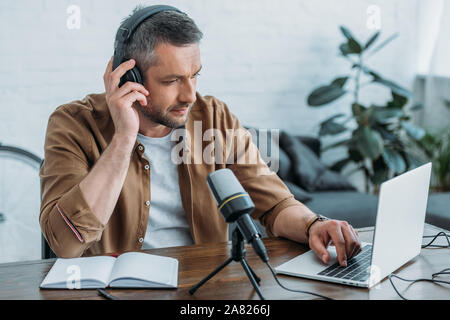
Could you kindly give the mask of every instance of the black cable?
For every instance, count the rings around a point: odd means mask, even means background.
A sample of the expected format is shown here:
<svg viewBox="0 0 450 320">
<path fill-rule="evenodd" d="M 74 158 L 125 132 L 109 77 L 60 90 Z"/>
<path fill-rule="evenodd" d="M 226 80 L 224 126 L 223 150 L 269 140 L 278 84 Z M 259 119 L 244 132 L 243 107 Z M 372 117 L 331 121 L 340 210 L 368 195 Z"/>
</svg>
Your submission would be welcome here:
<svg viewBox="0 0 450 320">
<path fill-rule="evenodd" d="M 402 299 L 407 300 L 406 298 L 401 295 L 393 283 L 392 278 L 394 277 L 404 281 L 411 282 L 413 284 L 417 282 L 426 282 L 439 283 L 450 284 L 450 282 L 441 280 L 434 280 L 434 277 L 445 274 L 450 274 L 450 267 L 432 275 L 432 279 L 421 279 L 411 280 L 405 279 L 391 273 L 388 278 L 393 287 L 396 292 Z M 422 248 L 434 247 L 435 248 L 450 248 L 450 236 L 444 232 L 440 232 L 434 236 L 423 236 L 423 238 L 434 238 L 427 244 L 422 246 Z M 322 295 L 306 291 L 298 290 L 291 289 L 284 286 L 279 280 L 275 271 L 268 261 L 266 263 L 279 286 L 288 291 L 307 294 L 315 296 L 322 298 L 326 300 L 333 300 L 332 298 Z M 448 242 L 448 246 L 438 245 L 431 245 L 439 236 L 444 236 Z M 98 289 L 98 293 L 102 296 L 108 299 L 113 300 L 119 300 L 119 298 L 109 294 L 102 289 Z"/>
<path fill-rule="evenodd" d="M 117 297 L 112 295 L 107 293 L 107 292 L 102 289 L 98 288 L 100 289 L 97 289 L 97 290 L 99 294 L 100 295 L 104 297 L 109 300 L 121 300 Z"/>
<path fill-rule="evenodd" d="M 435 283 L 450 284 L 450 281 L 439 280 L 433 279 L 436 277 L 442 275 L 450 275 L 450 267 L 443 270 L 433 274 L 431 279 L 422 278 L 413 280 L 409 279 L 405 279 L 396 275 L 392 274 L 389 275 L 388 278 L 392 286 L 398 295 L 404 300 L 409 300 L 402 295 L 401 295 L 393 283 L 392 278 L 396 278 L 406 282 L 411 282 L 411 285 L 418 282 L 426 282 Z M 427 244 L 422 246 L 422 248 L 450 248 L 450 236 L 444 232 L 439 232 L 438 234 L 434 235 L 427 236 L 423 236 L 423 238 L 434 238 Z M 439 236 L 443 236 L 446 238 L 448 245 L 433 245 L 433 243 Z"/>
<path fill-rule="evenodd" d="M 444 232 L 439 232 L 439 233 L 433 236 L 423 236 L 423 238 L 433 238 L 428 244 L 424 245 L 422 245 L 422 248 L 426 248 L 430 247 L 435 248 L 450 248 L 450 235 L 449 235 Z M 439 236 L 443 236 L 446 238 L 448 245 L 434 245 L 432 244 Z"/>
<path fill-rule="evenodd" d="M 401 295 L 395 286 L 392 280 L 392 278 L 397 278 L 403 281 L 407 282 L 411 282 L 411 285 L 417 282 L 428 282 L 435 283 L 450 284 L 450 282 L 448 281 L 439 280 L 435 280 L 434 277 L 443 274 L 450 274 L 450 272 L 447 272 L 450 268 L 448 268 L 432 275 L 433 279 L 429 279 L 423 278 L 413 280 L 407 279 L 405 279 L 396 275 L 392 274 L 389 275 L 388 278 L 391 284 L 398 295 L 404 300 L 408 300 L 408 299 Z"/>
<path fill-rule="evenodd" d="M 432 274 L 432 278 L 433 278 L 440 275 L 445 275 L 450 274 L 450 268 L 447 268 L 439 272 Z"/>
<path fill-rule="evenodd" d="M 284 289 L 289 291 L 299 293 L 303 293 L 315 296 L 328 300 L 334 300 L 332 298 L 318 294 L 306 291 L 296 290 L 288 288 L 281 284 L 274 269 L 273 268 L 268 261 L 266 263 L 271 271 L 271 272 L 279 286 L 280 286 Z"/>
</svg>

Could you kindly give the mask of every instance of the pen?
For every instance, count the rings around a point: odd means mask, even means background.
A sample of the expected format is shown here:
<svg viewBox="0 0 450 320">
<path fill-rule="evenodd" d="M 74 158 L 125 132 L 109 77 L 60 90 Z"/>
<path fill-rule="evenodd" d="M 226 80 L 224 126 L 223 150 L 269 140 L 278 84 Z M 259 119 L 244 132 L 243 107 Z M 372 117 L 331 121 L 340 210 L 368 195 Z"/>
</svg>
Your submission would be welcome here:
<svg viewBox="0 0 450 320">
<path fill-rule="evenodd" d="M 109 300 L 120 300 L 120 299 L 114 296 L 109 294 L 105 291 L 104 290 L 99 288 L 98 290 L 97 288 L 97 290 L 99 294 L 100 295 L 104 297 Z"/>
</svg>

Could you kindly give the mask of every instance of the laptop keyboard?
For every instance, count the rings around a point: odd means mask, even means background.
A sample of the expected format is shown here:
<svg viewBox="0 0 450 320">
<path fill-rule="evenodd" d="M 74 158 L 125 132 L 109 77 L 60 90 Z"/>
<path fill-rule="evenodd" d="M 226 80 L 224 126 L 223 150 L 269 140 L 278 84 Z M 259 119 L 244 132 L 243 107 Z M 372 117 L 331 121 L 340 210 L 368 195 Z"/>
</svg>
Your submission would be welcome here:
<svg viewBox="0 0 450 320">
<path fill-rule="evenodd" d="M 352 258 L 347 261 L 347 267 L 340 266 L 338 262 L 318 273 L 318 275 L 333 277 L 338 278 L 364 282 L 369 278 L 370 274 L 371 255 L 372 251 L 372 245 L 367 245 L 362 248 L 362 250 L 357 256 Z"/>
</svg>

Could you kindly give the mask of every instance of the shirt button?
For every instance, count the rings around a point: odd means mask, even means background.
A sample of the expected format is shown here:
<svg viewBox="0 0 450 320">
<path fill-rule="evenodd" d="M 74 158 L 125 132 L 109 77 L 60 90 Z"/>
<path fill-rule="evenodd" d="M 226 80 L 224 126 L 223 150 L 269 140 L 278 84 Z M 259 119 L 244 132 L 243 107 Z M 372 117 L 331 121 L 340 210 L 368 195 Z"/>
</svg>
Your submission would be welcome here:
<svg viewBox="0 0 450 320">
<path fill-rule="evenodd" d="M 138 241 L 141 243 L 145 242 L 144 241 L 144 240 L 141 236 L 141 239 L 140 237 Z"/>
<path fill-rule="evenodd" d="M 149 169 L 149 165 L 145 165 L 144 169 L 145 167 L 145 170 L 147 170 Z"/>
<path fill-rule="evenodd" d="M 146 201 L 145 203 L 147 207 L 148 206 L 150 205 L 150 201 Z"/>
<path fill-rule="evenodd" d="M 144 149 L 142 145 L 139 145 L 138 148 L 141 152 L 143 149 Z"/>
</svg>

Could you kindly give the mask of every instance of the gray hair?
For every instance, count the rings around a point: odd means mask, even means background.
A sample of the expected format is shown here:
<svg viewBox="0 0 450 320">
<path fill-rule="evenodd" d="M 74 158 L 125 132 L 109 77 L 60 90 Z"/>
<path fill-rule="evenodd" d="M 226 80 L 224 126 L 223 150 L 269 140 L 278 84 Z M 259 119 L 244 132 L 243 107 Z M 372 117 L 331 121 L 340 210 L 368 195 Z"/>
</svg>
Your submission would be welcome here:
<svg viewBox="0 0 450 320">
<path fill-rule="evenodd" d="M 148 18 L 137 27 L 129 41 L 125 46 L 125 59 L 134 59 L 142 75 L 150 67 L 158 63 L 157 57 L 153 51 L 160 43 L 168 43 L 175 46 L 184 46 L 192 44 L 199 43 L 202 38 L 203 34 L 198 28 L 193 20 L 185 14 L 174 11 L 162 11 Z M 137 6 L 129 16 L 122 21 L 121 27 L 138 11 L 146 7 L 141 6 Z"/>
</svg>

